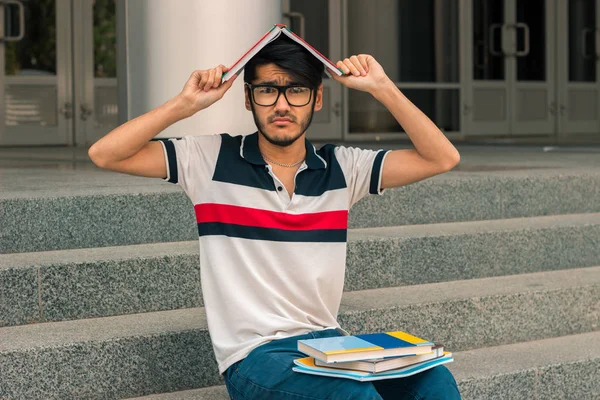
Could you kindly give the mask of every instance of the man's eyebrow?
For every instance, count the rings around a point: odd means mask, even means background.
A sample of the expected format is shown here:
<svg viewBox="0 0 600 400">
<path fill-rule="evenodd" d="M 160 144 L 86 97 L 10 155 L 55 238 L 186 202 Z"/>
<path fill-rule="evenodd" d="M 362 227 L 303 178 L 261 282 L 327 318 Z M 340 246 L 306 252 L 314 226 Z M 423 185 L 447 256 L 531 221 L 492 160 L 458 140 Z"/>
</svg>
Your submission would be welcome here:
<svg viewBox="0 0 600 400">
<path fill-rule="evenodd" d="M 275 85 L 279 82 L 272 80 L 270 81 L 261 81 L 256 84 L 260 85 Z"/>
<path fill-rule="evenodd" d="M 269 80 L 271 81 L 262 81 L 256 84 L 259 85 L 278 85 L 278 82 L 274 80 Z M 280 85 L 283 86 L 299 86 L 303 85 L 299 82 L 294 81 L 287 83 L 287 85 Z"/>
</svg>

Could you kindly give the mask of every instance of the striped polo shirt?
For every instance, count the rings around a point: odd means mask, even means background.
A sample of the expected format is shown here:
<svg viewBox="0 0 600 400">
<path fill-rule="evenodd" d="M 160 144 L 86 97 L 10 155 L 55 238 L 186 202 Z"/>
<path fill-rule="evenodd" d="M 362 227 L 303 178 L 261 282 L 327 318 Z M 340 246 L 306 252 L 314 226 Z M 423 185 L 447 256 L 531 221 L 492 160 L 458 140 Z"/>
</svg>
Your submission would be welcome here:
<svg viewBox="0 0 600 400">
<path fill-rule="evenodd" d="M 344 285 L 348 220 L 348 210 L 366 194 L 381 194 L 382 165 L 387 152 L 327 145 L 318 150 L 306 139 L 306 159 L 296 173 L 294 194 L 290 196 L 284 186 L 261 156 L 258 145 L 258 132 L 245 136 L 231 136 L 227 134 L 204 136 L 190 136 L 179 139 L 162 140 L 167 164 L 167 181 L 179 185 L 193 203 L 197 222 L 200 250 L 201 282 L 209 332 L 220 374 L 231 365 L 247 356 L 251 350 L 269 341 L 329 328 L 339 328 L 337 317 Z"/>
</svg>

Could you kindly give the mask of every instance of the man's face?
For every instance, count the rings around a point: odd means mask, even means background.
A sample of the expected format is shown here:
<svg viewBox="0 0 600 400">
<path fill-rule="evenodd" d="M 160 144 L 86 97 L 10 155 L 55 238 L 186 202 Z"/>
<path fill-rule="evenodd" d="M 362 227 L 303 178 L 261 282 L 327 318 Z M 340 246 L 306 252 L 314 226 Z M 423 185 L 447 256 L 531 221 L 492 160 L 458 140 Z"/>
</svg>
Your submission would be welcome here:
<svg viewBox="0 0 600 400">
<path fill-rule="evenodd" d="M 272 144 L 284 147 L 291 145 L 305 133 L 309 126 L 312 119 L 313 112 L 322 109 L 322 84 L 318 89 L 312 92 L 310 102 L 303 106 L 290 106 L 282 92 L 279 96 L 276 103 L 271 106 L 260 106 L 251 99 L 249 88 L 245 88 L 245 98 L 246 108 L 251 111 L 260 134 Z M 251 84 L 256 85 L 277 85 L 281 86 L 299 84 L 298 82 L 294 82 L 288 74 L 274 64 L 267 64 L 256 67 L 256 78 Z"/>
</svg>

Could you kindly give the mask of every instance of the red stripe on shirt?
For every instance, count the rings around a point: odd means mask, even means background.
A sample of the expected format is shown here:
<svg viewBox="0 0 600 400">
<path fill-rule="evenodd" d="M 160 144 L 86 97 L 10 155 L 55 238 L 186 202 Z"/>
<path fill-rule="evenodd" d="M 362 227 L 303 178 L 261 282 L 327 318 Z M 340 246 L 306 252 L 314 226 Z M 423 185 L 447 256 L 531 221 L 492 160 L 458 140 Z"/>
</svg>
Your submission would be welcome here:
<svg viewBox="0 0 600 400">
<path fill-rule="evenodd" d="M 197 221 L 199 223 L 209 223 L 214 222 L 268 228 L 288 230 L 315 230 L 338 229 L 347 229 L 348 225 L 348 210 L 321 212 L 317 213 L 293 214 L 222 204 L 208 203 L 203 204 L 194 205 Z"/>
</svg>

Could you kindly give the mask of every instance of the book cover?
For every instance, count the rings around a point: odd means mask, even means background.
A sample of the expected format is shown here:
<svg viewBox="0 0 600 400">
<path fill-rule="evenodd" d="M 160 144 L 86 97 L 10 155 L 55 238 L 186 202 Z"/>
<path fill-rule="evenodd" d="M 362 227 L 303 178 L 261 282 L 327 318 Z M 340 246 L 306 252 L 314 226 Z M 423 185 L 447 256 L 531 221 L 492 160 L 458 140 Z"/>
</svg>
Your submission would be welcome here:
<svg viewBox="0 0 600 400">
<path fill-rule="evenodd" d="M 282 33 L 302 46 L 323 63 L 328 68 L 339 76 L 343 75 L 343 71 L 336 67 L 334 63 L 309 44 L 303 39 L 288 28 L 283 24 L 276 24 L 266 33 L 228 69 L 229 70 L 222 75 L 222 82 L 229 80 L 234 75 L 240 72 L 251 58 L 255 56 L 258 52 L 268 44 L 278 38 Z"/>
<path fill-rule="evenodd" d="M 357 335 L 301 340 L 298 341 L 298 350 L 304 353 L 327 363 L 347 361 L 357 361 L 370 359 L 406 355 L 416 355 L 428 353 L 432 351 L 433 343 L 401 331 Z"/>
<path fill-rule="evenodd" d="M 294 360 L 295 365 L 292 369 L 296 372 L 316 375 L 357 380 L 362 382 L 387 379 L 391 379 L 407 377 L 447 363 L 453 362 L 453 358 L 451 353 L 445 352 L 444 356 L 431 360 L 401 368 L 379 373 L 372 373 L 361 371 L 340 369 L 316 366 L 312 357 L 308 357 Z"/>
<path fill-rule="evenodd" d="M 444 356 L 443 345 L 435 345 L 430 353 L 412 356 L 400 356 L 365 360 L 361 361 L 335 362 L 331 363 L 326 363 L 318 359 L 315 359 L 315 365 L 325 367 L 358 370 L 367 372 L 376 373 L 387 371 L 393 369 L 401 368 L 426 361 L 432 360 Z"/>
</svg>

